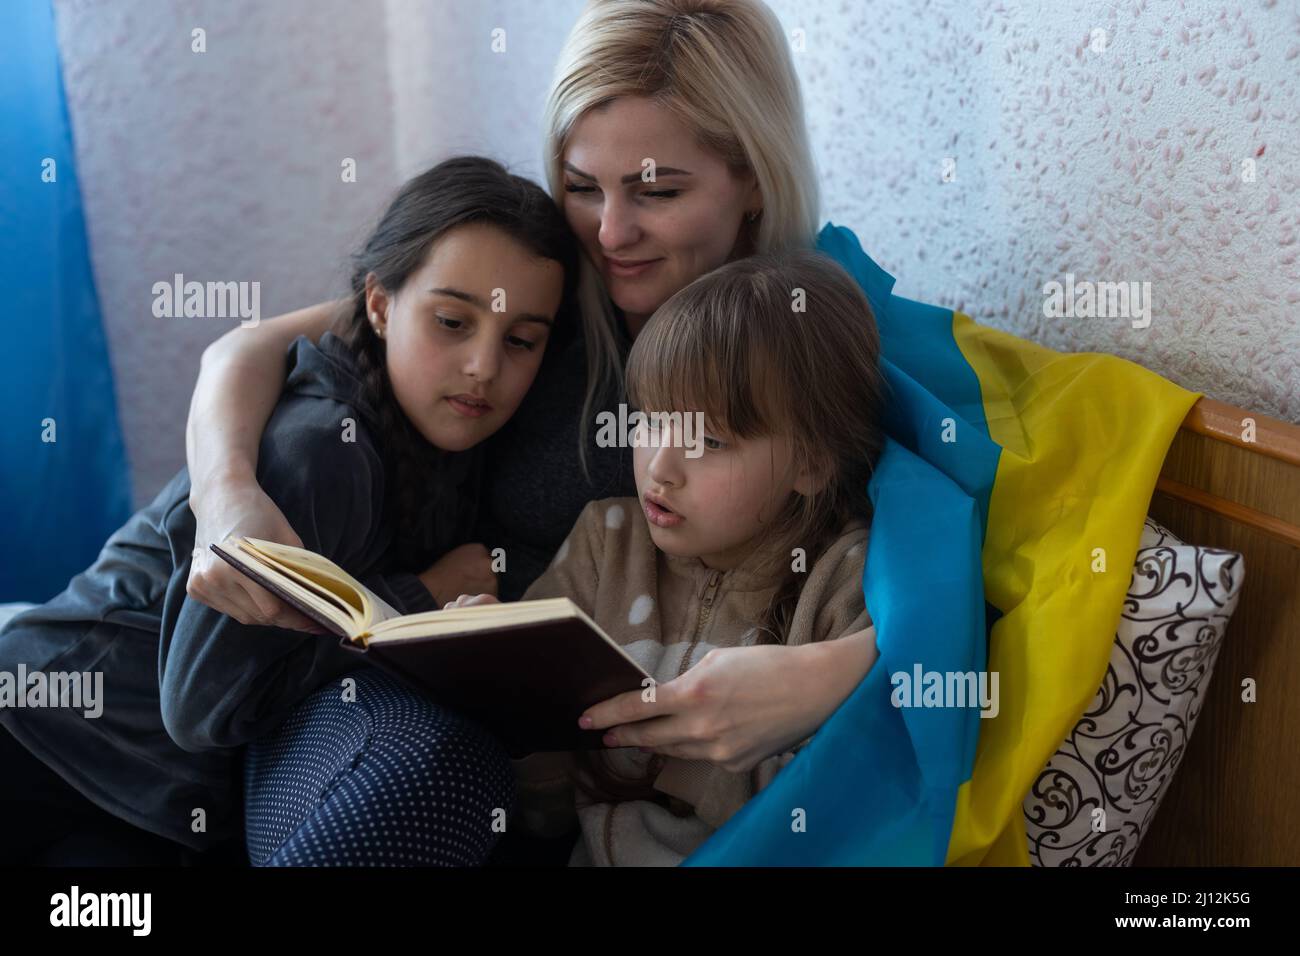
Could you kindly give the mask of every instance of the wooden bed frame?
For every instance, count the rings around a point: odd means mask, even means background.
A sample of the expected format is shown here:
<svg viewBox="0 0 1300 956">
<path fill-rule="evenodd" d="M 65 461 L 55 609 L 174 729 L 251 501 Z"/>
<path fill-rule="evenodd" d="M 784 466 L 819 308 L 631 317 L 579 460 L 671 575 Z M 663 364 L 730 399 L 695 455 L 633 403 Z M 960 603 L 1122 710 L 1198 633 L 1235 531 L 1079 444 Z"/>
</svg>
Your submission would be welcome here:
<svg viewBox="0 0 1300 956">
<path fill-rule="evenodd" d="M 1300 427 L 1204 398 L 1193 407 L 1169 449 L 1150 509 L 1151 516 L 1189 543 L 1233 550 L 1244 554 L 1245 578 L 1237 609 L 1230 621 L 1203 707 L 1180 766 L 1134 859 L 1138 866 L 1211 865 L 1300 865 Z M 1249 676 L 1257 682 L 1256 703 L 1242 702 L 1242 681 Z M 1254 424 L 1253 442 L 1247 432 L 1250 419 Z"/>
</svg>

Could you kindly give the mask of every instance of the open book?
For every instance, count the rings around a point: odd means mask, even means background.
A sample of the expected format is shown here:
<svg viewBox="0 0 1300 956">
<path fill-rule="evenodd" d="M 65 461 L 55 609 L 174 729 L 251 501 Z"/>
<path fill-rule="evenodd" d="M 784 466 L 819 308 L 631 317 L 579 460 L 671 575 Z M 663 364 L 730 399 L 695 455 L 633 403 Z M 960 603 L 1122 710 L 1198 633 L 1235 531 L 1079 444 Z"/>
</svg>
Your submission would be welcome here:
<svg viewBox="0 0 1300 956">
<path fill-rule="evenodd" d="M 587 707 L 629 690 L 641 690 L 650 676 L 568 598 L 497 604 L 402 615 L 336 564 L 314 552 L 253 538 L 232 538 L 210 547 L 224 560 L 342 639 L 342 644 L 437 702 L 481 724 L 499 738 L 514 758 L 534 752 L 601 748 L 604 731 L 579 729 L 577 719 Z"/>
</svg>

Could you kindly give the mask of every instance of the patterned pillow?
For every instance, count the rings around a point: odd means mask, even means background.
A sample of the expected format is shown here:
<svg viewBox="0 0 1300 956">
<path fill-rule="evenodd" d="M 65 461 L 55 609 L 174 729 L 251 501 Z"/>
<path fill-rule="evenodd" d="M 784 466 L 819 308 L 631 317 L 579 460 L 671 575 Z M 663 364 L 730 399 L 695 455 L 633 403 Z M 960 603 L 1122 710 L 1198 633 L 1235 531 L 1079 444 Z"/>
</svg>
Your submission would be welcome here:
<svg viewBox="0 0 1300 956">
<path fill-rule="evenodd" d="M 1185 544 L 1148 517 L 1140 543 L 1130 585 L 1106 673 L 1094 701 L 1037 778 L 1024 802 L 1031 864 L 1038 866 L 1129 866 L 1179 765 L 1198 717 L 1228 621 L 1235 608 L 1245 572 L 1241 554 Z"/>
</svg>

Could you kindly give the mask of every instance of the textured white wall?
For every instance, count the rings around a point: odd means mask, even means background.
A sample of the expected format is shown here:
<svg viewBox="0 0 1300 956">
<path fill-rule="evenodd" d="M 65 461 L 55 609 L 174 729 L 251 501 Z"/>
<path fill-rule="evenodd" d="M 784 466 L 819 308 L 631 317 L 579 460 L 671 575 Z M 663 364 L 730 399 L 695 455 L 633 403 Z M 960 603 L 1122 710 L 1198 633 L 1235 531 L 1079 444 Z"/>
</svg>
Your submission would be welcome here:
<svg viewBox="0 0 1300 956">
<path fill-rule="evenodd" d="M 774 0 L 786 29 L 805 28 L 808 51 L 798 56 L 823 185 L 823 215 L 854 228 L 868 251 L 898 279 L 897 293 L 964 311 L 976 319 L 1065 351 L 1107 351 L 1139 362 L 1192 389 L 1287 420 L 1300 421 L 1300 281 L 1296 237 L 1300 223 L 1300 10 L 1295 0 L 970 3 L 939 0 L 841 5 Z M 1042 286 L 1067 274 L 1095 281 L 1150 281 L 1153 305 L 1151 327 L 1140 331 L 1123 319 L 1044 318 Z M 956 181 L 943 183 L 940 168 L 948 156 L 956 160 Z M 1241 162 L 1254 157 L 1256 182 L 1241 182 Z M 1093 29 L 1106 30 L 1105 53 L 1089 47 Z"/>
<path fill-rule="evenodd" d="M 154 318 L 152 286 L 180 272 L 190 281 L 259 281 L 263 317 L 327 299 L 346 288 L 346 256 L 363 237 L 395 181 L 383 8 L 348 0 L 179 2 L 55 0 L 61 55 L 90 239 L 91 257 L 109 342 L 137 504 L 149 500 L 184 462 L 184 421 L 203 346 L 238 323 L 238 319 Z M 358 183 L 342 183 L 340 163 L 345 156 L 358 160 Z M 206 53 L 191 53 L 191 29 L 206 29 Z"/>
<path fill-rule="evenodd" d="M 585 5 L 583 0 L 386 0 L 389 41 L 388 49 L 398 171 L 404 179 L 448 156 L 471 153 L 492 156 L 515 172 L 542 183 L 542 114 L 554 65 L 566 35 Z M 494 52 L 493 30 L 502 30 L 502 51 Z"/>
<path fill-rule="evenodd" d="M 796 53 L 823 192 L 823 216 L 854 228 L 870 253 L 898 278 L 898 293 L 947 306 L 1058 349 L 1107 351 L 1139 361 L 1186 386 L 1290 421 L 1300 421 L 1300 275 L 1295 237 L 1300 223 L 1300 14 L 1293 0 L 979 3 L 925 0 L 897 3 L 771 0 L 787 31 L 803 30 L 805 49 Z M 137 497 L 145 501 L 183 461 L 183 420 L 202 347 L 235 320 L 153 319 L 151 286 L 178 271 L 193 279 L 261 281 L 264 317 L 320 300 L 341 290 L 346 258 L 399 180 L 450 154 L 480 151 L 540 180 L 541 110 L 554 59 L 583 0 L 372 0 L 221 0 L 177 2 L 55 0 L 94 266 L 109 335 Z M 1151 327 L 1137 331 L 1124 319 L 1044 318 L 1042 285 L 1067 274 L 1096 281 L 1150 281 L 1154 303 Z M 359 183 L 341 183 L 338 164 L 345 155 L 359 160 Z M 208 53 L 190 53 L 190 29 L 206 28 Z M 1241 160 L 1256 160 L 1256 182 L 1241 182 Z M 495 27 L 505 29 L 506 53 L 491 52 Z M 1089 48 L 1093 29 L 1106 30 L 1105 52 Z M 941 181 L 943 159 L 955 159 L 956 181 Z"/>
</svg>

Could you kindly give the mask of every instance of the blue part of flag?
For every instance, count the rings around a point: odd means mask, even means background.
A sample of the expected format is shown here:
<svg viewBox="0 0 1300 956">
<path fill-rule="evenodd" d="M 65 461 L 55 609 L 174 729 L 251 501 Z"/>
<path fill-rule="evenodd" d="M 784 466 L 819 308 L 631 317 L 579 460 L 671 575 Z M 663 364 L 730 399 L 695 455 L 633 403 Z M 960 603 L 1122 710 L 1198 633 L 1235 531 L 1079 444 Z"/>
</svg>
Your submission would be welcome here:
<svg viewBox="0 0 1300 956">
<path fill-rule="evenodd" d="M 827 223 L 818 237 L 818 250 L 833 258 L 857 280 L 873 306 L 881 338 L 882 364 L 892 392 L 885 423 L 888 434 L 950 477 L 977 501 L 983 528 L 1001 449 L 990 439 L 978 376 L 963 355 L 952 333 L 953 311 L 890 294 L 895 280 L 864 252 L 852 230 Z"/>
</svg>

